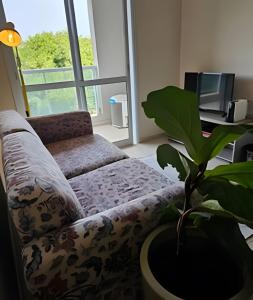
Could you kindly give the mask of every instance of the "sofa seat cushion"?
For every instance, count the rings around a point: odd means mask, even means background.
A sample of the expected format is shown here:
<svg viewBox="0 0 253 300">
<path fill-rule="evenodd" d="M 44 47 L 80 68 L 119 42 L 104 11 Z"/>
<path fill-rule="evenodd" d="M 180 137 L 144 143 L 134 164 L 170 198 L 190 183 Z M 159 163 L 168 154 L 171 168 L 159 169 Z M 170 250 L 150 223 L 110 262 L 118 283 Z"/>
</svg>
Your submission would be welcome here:
<svg viewBox="0 0 253 300">
<path fill-rule="evenodd" d="M 57 162 L 66 178 L 70 178 L 86 173 L 90 171 L 119 160 L 126 158 L 127 156 L 124 152 L 119 149 L 114 145 L 106 140 L 102 136 L 94 134 L 96 135 L 88 135 L 65 140 L 60 141 L 46 145 L 47 148 L 53 156 L 56 162 Z"/>
<path fill-rule="evenodd" d="M 122 160 L 111 164 L 77 177 L 70 179 L 69 182 L 77 197 L 83 209 L 85 216 L 90 216 L 130 201 L 163 188 L 173 183 L 169 179 L 140 161 L 136 159 L 129 158 L 129 159 Z"/>
<path fill-rule="evenodd" d="M 3 155 L 4 169 L 6 181 L 7 196 L 9 209 L 16 228 L 22 242 L 26 243 L 40 236 L 49 231 L 60 228 L 64 225 L 70 223 L 83 217 L 82 209 L 74 193 L 65 177 L 49 152 L 38 138 L 27 132 L 19 132 L 8 135 L 3 138 Z"/>
</svg>

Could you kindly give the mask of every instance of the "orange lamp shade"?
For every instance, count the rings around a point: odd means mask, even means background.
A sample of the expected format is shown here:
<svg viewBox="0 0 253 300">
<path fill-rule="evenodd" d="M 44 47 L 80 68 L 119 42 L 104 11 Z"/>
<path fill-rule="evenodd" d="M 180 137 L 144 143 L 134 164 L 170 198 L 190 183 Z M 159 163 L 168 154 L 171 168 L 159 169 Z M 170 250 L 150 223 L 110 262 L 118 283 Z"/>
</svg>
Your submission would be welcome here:
<svg viewBox="0 0 253 300">
<path fill-rule="evenodd" d="M 21 42 L 21 37 L 18 32 L 14 29 L 11 28 L 7 28 L 0 31 L 0 41 L 6 45 L 12 47 L 18 46 Z"/>
</svg>

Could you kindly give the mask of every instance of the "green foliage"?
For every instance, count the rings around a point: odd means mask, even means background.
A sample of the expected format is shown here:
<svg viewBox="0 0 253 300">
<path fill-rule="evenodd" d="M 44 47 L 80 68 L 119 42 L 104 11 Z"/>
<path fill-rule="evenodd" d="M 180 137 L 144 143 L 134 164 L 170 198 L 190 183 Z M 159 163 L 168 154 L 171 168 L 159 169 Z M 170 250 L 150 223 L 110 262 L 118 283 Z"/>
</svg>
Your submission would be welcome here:
<svg viewBox="0 0 253 300">
<path fill-rule="evenodd" d="M 161 213 L 160 224 L 164 224 L 170 222 L 177 221 L 180 216 L 180 212 L 178 208 L 173 204 L 170 205 L 170 206 L 163 208 Z"/>
<path fill-rule="evenodd" d="M 244 224 L 245 223 L 253 223 L 253 189 L 247 188 L 238 184 L 234 184 L 225 179 L 218 177 L 212 177 L 214 178 L 209 178 L 200 183 L 199 187 L 202 192 L 207 195 L 207 199 L 214 199 L 218 201 L 221 207 L 227 211 L 232 213 L 235 217 L 235 218 L 239 217 L 239 221 L 245 220 Z"/>
<path fill-rule="evenodd" d="M 205 178 L 217 177 L 227 179 L 233 182 L 235 182 L 245 187 L 253 189 L 253 161 L 248 161 L 246 162 L 236 163 L 227 165 L 225 166 L 223 165 L 219 166 L 212 170 L 207 170 L 205 173 Z"/>
<path fill-rule="evenodd" d="M 166 211 L 169 220 L 178 216 L 178 248 L 182 247 L 181 237 L 186 221 L 191 220 L 197 226 L 203 230 L 207 236 L 225 245 L 232 254 L 242 258 L 241 268 L 247 267 L 248 272 L 253 276 L 253 256 L 246 243 L 239 229 L 238 222 L 253 226 L 253 161 L 215 167 L 213 170 L 206 170 L 208 161 L 214 157 L 229 143 L 239 138 L 242 134 L 253 131 L 251 126 L 233 126 L 219 125 L 208 138 L 202 137 L 197 97 L 192 93 L 173 86 L 169 86 L 163 89 L 151 92 L 147 97 L 147 101 L 142 104 L 146 115 L 150 118 L 154 118 L 155 123 L 171 137 L 183 143 L 191 159 L 188 158 L 169 145 L 158 146 L 157 155 L 158 162 L 163 169 L 169 164 L 176 168 L 179 173 L 179 178 L 185 181 L 185 192 L 184 207 L 182 211 L 176 210 L 174 206 L 169 206 Z M 197 190 L 199 194 L 198 202 L 193 197 Z M 163 211 L 163 219 L 166 219 Z M 253 290 L 251 285 L 251 295 Z"/>
<path fill-rule="evenodd" d="M 205 201 L 200 204 L 199 211 L 203 212 L 212 213 L 212 215 L 215 210 L 215 215 L 223 217 L 231 218 L 234 216 L 229 212 L 228 212 L 222 208 L 217 200 L 208 200 L 206 201 Z"/>
<path fill-rule="evenodd" d="M 175 168 L 179 174 L 179 179 L 181 180 L 185 180 L 189 172 L 190 172 L 196 176 L 198 170 L 193 162 L 169 144 L 163 144 L 165 145 L 160 145 L 157 150 L 157 159 L 160 166 L 164 169 L 168 164 Z"/>
<path fill-rule="evenodd" d="M 236 140 L 243 134 L 248 130 L 250 130 L 245 127 L 238 125 L 221 125 L 216 127 L 213 131 L 211 137 L 207 138 L 200 152 L 199 156 L 202 158 L 203 162 L 206 162 L 217 155 L 227 144 Z"/>
<path fill-rule="evenodd" d="M 157 125 L 164 130 L 169 136 L 182 142 L 185 146 L 192 159 L 198 163 L 202 161 L 200 156 L 200 151 L 206 141 L 201 134 L 201 126 L 198 109 L 198 101 L 195 94 L 187 91 L 182 90 L 176 87 L 171 86 L 160 90 L 152 92 L 148 95 L 146 102 L 142 103 L 145 113 L 150 118 L 154 118 Z"/>
<path fill-rule="evenodd" d="M 61 31 L 56 33 L 48 32 L 39 33 L 29 37 L 19 48 L 19 52 L 22 64 L 22 69 L 35 69 L 52 68 L 56 68 L 67 67 L 72 65 L 70 47 L 68 35 L 67 31 Z M 79 36 L 79 40 L 81 59 L 82 65 L 93 65 L 94 63 L 91 39 L 86 37 Z"/>
<path fill-rule="evenodd" d="M 245 240 L 236 221 L 230 218 L 224 218 L 217 216 L 211 216 L 210 218 L 206 218 L 200 217 L 196 220 L 196 225 L 203 230 L 214 243 L 217 243 L 222 245 L 233 259 L 238 268 L 242 270 L 245 280 L 243 288 L 241 292 L 240 297 L 233 297 L 233 299 L 251 299 L 252 294 L 253 290 L 252 284 L 253 276 L 253 253 L 252 251 L 245 242 Z"/>
<path fill-rule="evenodd" d="M 151 92 L 147 97 L 147 101 L 143 103 L 144 110 L 147 116 L 155 119 L 156 124 L 165 131 L 169 136 L 182 142 L 193 161 L 187 158 L 181 153 L 169 145 L 162 145 L 158 147 L 157 154 L 158 163 L 163 168 L 169 164 L 176 168 L 179 173 L 180 180 L 185 180 L 185 210 L 191 209 L 191 196 L 196 189 L 202 194 L 202 198 L 199 203 L 210 199 L 218 201 L 220 206 L 225 210 L 232 213 L 235 217 L 248 223 L 253 222 L 253 162 L 246 162 L 227 165 L 219 166 L 212 170 L 206 170 L 207 162 L 220 152 L 226 144 L 239 138 L 242 134 L 252 131 L 252 127 L 246 126 L 221 125 L 217 126 L 211 135 L 207 138 L 202 137 L 200 120 L 198 108 L 198 101 L 196 95 L 192 93 L 173 86 L 169 86 L 160 90 Z M 213 214 L 216 214 L 217 210 L 213 209 Z M 196 206 L 193 211 L 197 211 Z M 208 211 L 211 212 L 211 206 Z"/>
<path fill-rule="evenodd" d="M 38 69 L 57 68 L 72 67 L 72 62 L 68 33 L 64 31 L 54 33 L 48 32 L 39 33 L 29 37 L 18 49 L 22 65 L 22 70 Z M 68 88 L 55 90 L 39 91 L 28 93 L 28 97 L 32 116 L 39 115 L 57 113 L 75 110 L 78 110 L 75 88 Z M 70 81 L 74 80 L 73 69 L 63 69 L 59 72 L 49 72 L 24 73 L 24 77 L 26 85 L 49 83 L 53 82 Z M 81 60 L 83 66 L 90 66 L 94 65 L 93 51 L 92 46 L 91 39 L 83 36 L 79 36 L 79 41 Z M 96 92 L 93 86 L 86 88 L 87 96 L 88 108 L 91 114 L 96 114 L 95 95 Z M 92 79 L 92 69 L 84 69 L 84 75 L 85 79 Z"/>
</svg>

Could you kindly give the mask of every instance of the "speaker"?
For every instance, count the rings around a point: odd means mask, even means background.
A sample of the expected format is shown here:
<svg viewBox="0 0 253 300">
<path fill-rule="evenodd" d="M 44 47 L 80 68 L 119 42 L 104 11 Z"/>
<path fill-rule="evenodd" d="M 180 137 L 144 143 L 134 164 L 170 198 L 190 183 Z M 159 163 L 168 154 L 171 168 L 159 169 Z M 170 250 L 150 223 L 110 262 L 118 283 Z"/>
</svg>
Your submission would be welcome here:
<svg viewBox="0 0 253 300">
<path fill-rule="evenodd" d="M 247 115 L 247 111 L 248 103 L 246 99 L 241 99 L 237 100 L 229 102 L 228 107 L 226 121 L 231 123 L 240 121 L 245 119 Z"/>
</svg>

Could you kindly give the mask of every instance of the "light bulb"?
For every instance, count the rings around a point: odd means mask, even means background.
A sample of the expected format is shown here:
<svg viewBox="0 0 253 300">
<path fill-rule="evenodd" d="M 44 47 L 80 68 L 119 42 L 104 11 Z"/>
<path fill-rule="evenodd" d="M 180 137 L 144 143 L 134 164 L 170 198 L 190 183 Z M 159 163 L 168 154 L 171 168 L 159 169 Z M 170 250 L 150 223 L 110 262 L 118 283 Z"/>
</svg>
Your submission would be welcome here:
<svg viewBox="0 0 253 300">
<path fill-rule="evenodd" d="M 2 29 L 4 30 L 0 31 L 0 41 L 6 45 L 12 47 L 18 46 L 21 42 L 21 38 L 19 34 L 16 30 L 12 29 Z"/>
<path fill-rule="evenodd" d="M 8 34 L 8 39 L 9 43 L 14 43 L 14 37 L 12 33 L 12 32 L 9 31 Z"/>
</svg>

